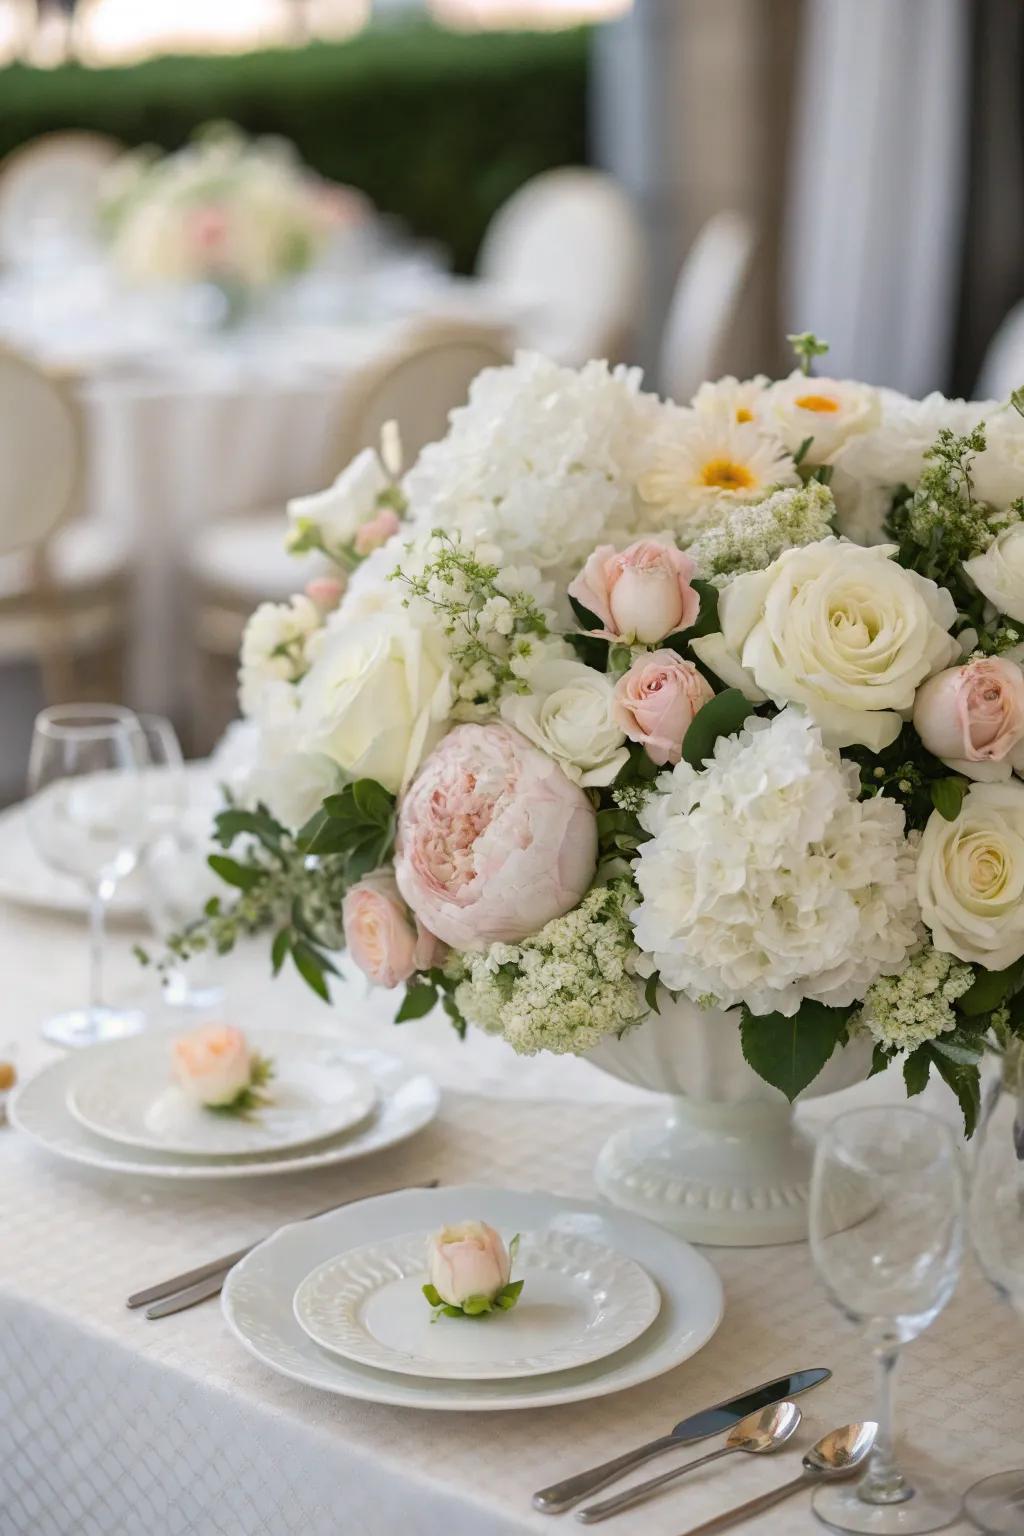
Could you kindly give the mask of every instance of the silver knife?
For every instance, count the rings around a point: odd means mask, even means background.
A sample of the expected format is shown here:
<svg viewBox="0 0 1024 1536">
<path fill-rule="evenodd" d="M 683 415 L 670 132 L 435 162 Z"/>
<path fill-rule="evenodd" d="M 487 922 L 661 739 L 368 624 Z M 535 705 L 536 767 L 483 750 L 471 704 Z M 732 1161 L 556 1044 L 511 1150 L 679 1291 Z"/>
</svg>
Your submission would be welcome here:
<svg viewBox="0 0 1024 1536">
<path fill-rule="evenodd" d="M 570 1508 L 592 1493 L 599 1491 L 637 1467 L 674 1448 L 689 1445 L 726 1431 L 749 1413 L 804 1392 L 830 1378 L 832 1372 L 825 1368 L 813 1368 L 783 1376 L 681 1420 L 670 1433 L 634 1450 L 535 1493 L 532 1500 L 533 1506 L 543 1512 L 555 1514 Z"/>
</svg>

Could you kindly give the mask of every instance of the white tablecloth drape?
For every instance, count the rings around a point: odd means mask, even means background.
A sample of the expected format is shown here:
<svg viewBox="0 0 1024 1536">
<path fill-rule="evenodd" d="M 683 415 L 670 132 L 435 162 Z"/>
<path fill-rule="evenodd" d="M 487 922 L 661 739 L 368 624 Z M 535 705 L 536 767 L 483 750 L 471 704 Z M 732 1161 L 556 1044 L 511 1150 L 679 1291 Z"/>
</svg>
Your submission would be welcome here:
<svg viewBox="0 0 1024 1536">
<path fill-rule="evenodd" d="M 691 1361 L 646 1386 L 593 1403 L 524 1413 L 438 1415 L 360 1404 L 318 1393 L 268 1372 L 231 1339 L 214 1303 L 154 1324 L 123 1306 L 129 1291 L 237 1245 L 351 1190 L 370 1192 L 434 1175 L 591 1196 L 592 1159 L 610 1130 L 651 1100 L 577 1061 L 519 1061 L 499 1042 L 475 1036 L 462 1047 L 440 1022 L 391 1028 L 388 1001 L 347 985 L 333 1014 L 286 977 L 271 987 L 262 951 L 231 960 L 227 1012 L 241 1023 L 273 1019 L 356 1033 L 388 1031 L 386 1045 L 412 1060 L 429 1062 L 446 1088 L 441 1118 L 412 1142 L 363 1164 L 301 1177 L 198 1189 L 87 1175 L 48 1158 L 11 1130 L 0 1131 L 0 1531 L 6 1536 L 389 1536 L 517 1536 L 571 1528 L 530 1510 L 529 1493 L 546 1482 L 663 1432 L 682 1415 L 786 1370 L 824 1363 L 835 1379 L 805 1397 L 801 1449 L 831 1425 L 871 1413 L 870 1364 L 861 1341 L 826 1302 L 804 1245 L 758 1250 L 707 1249 L 725 1283 L 727 1314 L 717 1337 Z M 906 1351 L 899 1414 L 906 1444 L 956 1487 L 1021 1460 L 1024 1384 L 1019 1326 L 970 1266 L 952 1303 L 929 1332 Z M 11 910 L 3 911 L 4 1036 L 13 1036 L 26 1071 L 45 1057 L 36 1032 L 45 1012 L 76 998 L 84 934 L 75 925 Z M 738 1457 L 630 1516 L 629 1531 L 668 1536 L 792 1474 L 798 1458 L 789 1453 L 768 1464 Z M 803 1497 L 762 1518 L 764 1536 L 790 1536 L 819 1529 Z M 113 992 L 120 997 L 146 992 L 150 978 L 132 969 L 127 934 L 114 945 Z M 819 1117 L 836 1113 L 839 1097 L 811 1107 Z M 899 1091 L 878 1081 L 853 1095 Z"/>
</svg>

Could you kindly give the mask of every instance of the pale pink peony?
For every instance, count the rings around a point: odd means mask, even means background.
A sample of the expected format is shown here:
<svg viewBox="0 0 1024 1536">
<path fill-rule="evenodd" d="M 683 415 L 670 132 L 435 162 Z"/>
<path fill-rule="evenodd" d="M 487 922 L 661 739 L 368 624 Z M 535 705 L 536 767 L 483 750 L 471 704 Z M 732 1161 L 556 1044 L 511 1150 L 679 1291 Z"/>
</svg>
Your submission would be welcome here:
<svg viewBox="0 0 1024 1536">
<path fill-rule="evenodd" d="M 192 1102 L 198 1105 L 215 1107 L 231 1103 L 250 1084 L 252 1073 L 252 1057 L 244 1035 L 239 1028 L 223 1024 L 207 1024 L 174 1041 L 172 1048 L 172 1067 L 177 1083 Z"/>
<path fill-rule="evenodd" d="M 427 1254 L 430 1280 L 444 1303 L 459 1307 L 471 1298 L 482 1297 L 491 1300 L 509 1283 L 511 1264 L 509 1253 L 500 1235 L 486 1223 L 479 1221 L 467 1221 L 443 1228 L 428 1239 Z"/>
<path fill-rule="evenodd" d="M 986 658 L 941 671 L 921 685 L 915 697 L 913 720 L 919 736 L 930 752 L 973 780 L 1009 779 L 1013 770 L 1024 771 L 1024 674 L 1019 664 L 1004 658 Z"/>
<path fill-rule="evenodd" d="M 714 697 L 714 691 L 693 663 L 682 659 L 673 650 L 663 649 L 641 655 L 618 681 L 614 691 L 613 711 L 616 722 L 629 739 L 641 744 L 653 762 L 660 765 L 679 763 L 685 734 L 698 710 Z"/>
<path fill-rule="evenodd" d="M 416 972 L 440 963 L 444 948 L 434 936 L 412 919 L 400 897 L 393 875 L 388 870 L 379 870 L 365 877 L 348 891 L 343 900 L 342 913 L 346 946 L 354 962 L 374 984 L 390 988 L 398 985 Z"/>
<path fill-rule="evenodd" d="M 552 760 L 509 726 L 464 724 L 448 733 L 427 760 L 404 798 L 399 816 L 395 866 L 398 886 L 405 900 L 425 927 L 458 950 L 479 950 L 496 941 L 515 943 L 576 906 L 589 887 L 596 869 L 597 842 L 596 819 L 591 801 Z"/>
<path fill-rule="evenodd" d="M 346 580 L 343 572 L 341 577 L 331 576 L 322 576 L 311 579 L 306 585 L 305 594 L 321 611 L 326 613 L 336 608 L 345 592 Z"/>
<path fill-rule="evenodd" d="M 604 637 L 614 640 L 652 644 L 695 623 L 701 599 L 690 583 L 695 569 L 694 562 L 672 545 L 645 538 L 618 553 L 611 544 L 598 547 L 588 559 L 580 575 L 569 585 L 569 594 L 602 621 Z"/>
<path fill-rule="evenodd" d="M 357 554 L 365 557 L 387 542 L 401 528 L 401 520 L 392 508 L 384 507 L 379 510 L 374 517 L 359 527 L 354 538 L 354 547 Z"/>
</svg>

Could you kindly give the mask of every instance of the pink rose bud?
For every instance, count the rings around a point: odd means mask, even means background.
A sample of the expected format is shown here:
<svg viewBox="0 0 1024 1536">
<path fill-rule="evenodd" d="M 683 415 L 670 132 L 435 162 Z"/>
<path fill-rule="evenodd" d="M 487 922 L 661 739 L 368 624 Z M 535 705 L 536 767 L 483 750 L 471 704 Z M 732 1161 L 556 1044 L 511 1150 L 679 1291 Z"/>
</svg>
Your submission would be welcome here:
<svg viewBox="0 0 1024 1536">
<path fill-rule="evenodd" d="M 346 945 L 354 962 L 374 984 L 390 988 L 397 986 L 417 971 L 429 969 L 443 960 L 446 948 L 434 936 L 412 920 L 399 895 L 393 876 L 385 869 L 367 876 L 348 891 L 343 900 L 342 913 Z"/>
<path fill-rule="evenodd" d="M 1014 769 L 1024 770 L 1024 673 L 1018 663 L 999 657 L 978 660 L 937 673 L 920 687 L 915 698 L 913 723 L 927 750 L 971 779 L 1008 779 Z"/>
<path fill-rule="evenodd" d="M 355 535 L 354 546 L 356 553 L 361 556 L 366 556 L 387 542 L 401 528 L 401 522 L 396 512 L 392 508 L 386 507 L 380 509 L 372 519 L 360 526 Z"/>
<path fill-rule="evenodd" d="M 604 637 L 629 643 L 653 644 L 693 624 L 699 614 L 700 597 L 690 584 L 695 568 L 693 561 L 674 546 L 647 539 L 636 542 L 620 553 L 610 545 L 601 546 L 589 557 L 580 575 L 569 585 L 569 594 L 602 621 Z"/>
<path fill-rule="evenodd" d="M 673 650 L 661 649 L 639 657 L 617 683 L 614 692 L 613 712 L 616 722 L 630 740 L 640 743 L 652 761 L 659 765 L 679 763 L 685 735 L 696 713 L 714 697 L 714 691 L 693 663 L 682 659 Z"/>
<path fill-rule="evenodd" d="M 346 581 L 344 577 L 324 576 L 311 579 L 306 585 L 305 593 L 323 613 L 331 611 L 338 605 L 345 591 Z"/>
<path fill-rule="evenodd" d="M 511 1262 L 507 1248 L 499 1234 L 487 1224 L 480 1221 L 468 1221 L 442 1228 L 428 1240 L 427 1255 L 430 1280 L 444 1303 L 459 1307 L 471 1298 L 479 1297 L 491 1300 L 510 1282 Z"/>
<path fill-rule="evenodd" d="M 252 1058 L 245 1037 L 240 1029 L 224 1024 L 210 1024 L 201 1027 L 174 1041 L 172 1049 L 172 1067 L 176 1081 L 188 1098 L 197 1105 L 214 1107 L 229 1104 L 250 1084 L 252 1073 Z"/>
<path fill-rule="evenodd" d="M 209 256 L 218 254 L 227 243 L 229 232 L 229 221 L 224 211 L 216 205 L 209 205 L 194 209 L 189 219 L 188 230 L 191 241 L 195 249 Z"/>
</svg>

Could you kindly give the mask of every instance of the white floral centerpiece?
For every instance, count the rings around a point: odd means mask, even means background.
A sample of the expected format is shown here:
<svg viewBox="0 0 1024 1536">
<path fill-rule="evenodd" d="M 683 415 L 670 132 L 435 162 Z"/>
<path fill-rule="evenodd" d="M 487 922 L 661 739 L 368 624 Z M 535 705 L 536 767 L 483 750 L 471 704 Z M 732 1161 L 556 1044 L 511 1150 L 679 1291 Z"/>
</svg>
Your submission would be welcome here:
<svg viewBox="0 0 1024 1536">
<path fill-rule="evenodd" d="M 293 505 L 290 545 L 329 556 L 337 578 L 254 615 L 243 648 L 240 695 L 260 739 L 249 802 L 221 814 L 220 843 L 245 836 L 245 853 L 212 860 L 241 896 L 231 908 L 215 902 L 175 947 L 229 946 L 242 928 L 271 925 L 274 969 L 290 959 L 323 997 L 339 944 L 374 983 L 407 988 L 397 1018 L 419 1018 L 441 1003 L 455 1024 L 501 1034 L 516 1051 L 588 1054 L 618 1072 L 654 1053 L 667 1086 L 688 1088 L 687 1061 L 718 1054 L 700 1095 L 776 1105 L 900 1060 L 911 1095 L 936 1071 L 958 1096 L 969 1132 L 976 1119 L 983 1043 L 1024 1031 L 1024 682 L 1019 656 L 1024 608 L 1024 429 L 1019 404 L 920 401 L 809 373 L 820 343 L 795 337 L 802 368 L 785 380 L 706 383 L 685 408 L 641 391 L 639 372 L 592 362 L 577 373 L 530 354 L 480 376 L 447 433 L 400 479 L 395 444 L 363 453 L 329 492 Z"/>
<path fill-rule="evenodd" d="M 309 269 L 320 256 L 329 238 L 341 225 L 365 219 L 364 201 L 356 193 L 323 182 L 302 167 L 288 142 L 276 139 L 250 139 L 231 124 L 212 124 L 198 131 L 183 149 L 164 155 L 149 149 L 128 152 L 109 168 L 101 188 L 101 212 L 113 261 L 128 282 L 141 285 L 213 284 L 233 296 L 245 296 Z"/>
</svg>

